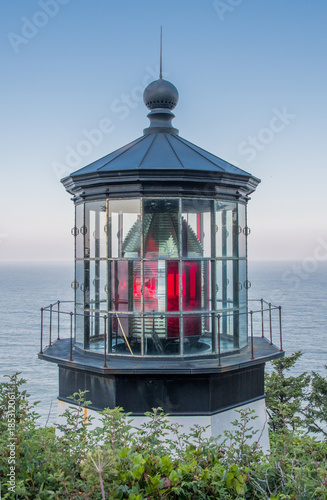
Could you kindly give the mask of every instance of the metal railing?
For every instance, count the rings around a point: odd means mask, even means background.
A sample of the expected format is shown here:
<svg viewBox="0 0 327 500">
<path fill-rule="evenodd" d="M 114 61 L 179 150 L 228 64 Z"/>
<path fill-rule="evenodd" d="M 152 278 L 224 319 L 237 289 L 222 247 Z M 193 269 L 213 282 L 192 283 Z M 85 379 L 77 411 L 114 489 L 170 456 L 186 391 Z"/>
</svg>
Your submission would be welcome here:
<svg viewBox="0 0 327 500">
<path fill-rule="evenodd" d="M 218 321 L 218 344 L 217 348 L 218 366 L 221 366 L 221 345 L 222 341 L 221 322 L 223 318 L 232 317 L 246 315 L 248 319 L 248 342 L 250 342 L 251 355 L 251 359 L 255 359 L 254 352 L 254 330 L 259 331 L 261 337 L 264 338 L 266 329 L 268 322 L 269 338 L 269 344 L 273 346 L 273 330 L 277 327 L 279 339 L 280 351 L 283 351 L 282 336 L 282 327 L 281 306 L 276 306 L 262 299 L 249 299 L 249 303 L 253 302 L 260 303 L 259 309 L 242 312 L 238 311 L 217 313 L 214 314 Z M 73 321 L 77 316 L 81 316 L 85 318 L 85 314 L 69 311 L 62 310 L 61 304 L 74 304 L 74 301 L 59 301 L 48 306 L 41 309 L 41 325 L 40 348 L 40 354 L 43 354 L 45 327 L 45 314 L 48 313 L 48 337 L 49 341 L 47 347 L 53 346 L 53 336 L 56 331 L 56 341 L 62 340 L 61 334 L 63 325 L 68 330 L 70 350 L 69 361 L 73 361 L 73 346 L 74 342 Z M 104 360 L 103 368 L 108 368 L 107 361 L 108 329 L 107 331 L 108 320 L 108 316 L 96 311 L 99 321 L 103 319 L 103 330 L 104 348 L 103 352 Z M 278 311 L 277 317 L 273 318 L 274 311 Z M 113 315 L 119 319 L 118 313 L 113 313 Z M 125 339 L 130 350 L 131 354 L 133 354 L 129 346 L 127 339 Z M 66 324 L 61 318 L 67 318 Z"/>
<path fill-rule="evenodd" d="M 54 314 L 57 318 L 57 336 L 56 340 L 60 340 L 61 326 L 62 322 L 60 320 L 61 315 L 63 316 L 70 317 L 70 361 L 74 360 L 72 359 L 73 348 L 73 322 L 74 312 L 67 312 L 60 309 L 61 304 L 75 303 L 72 301 L 59 301 L 58 301 L 44 308 L 41 308 L 41 331 L 40 350 L 40 354 L 43 354 L 43 348 L 44 326 L 44 314 L 48 312 L 49 314 L 49 341 L 48 345 L 50 348 L 53 344 L 52 340 L 53 332 L 53 320 Z"/>
<path fill-rule="evenodd" d="M 268 311 L 269 323 L 269 336 L 270 344 L 273 345 L 272 330 L 272 314 L 274 310 L 278 310 L 278 325 L 279 335 L 280 351 L 284 350 L 283 349 L 282 342 L 282 319 L 281 315 L 282 307 L 273 305 L 272 303 L 268 302 L 261 298 L 262 299 L 249 299 L 249 302 L 260 302 L 260 310 L 254 311 L 252 309 L 249 313 L 251 317 L 251 325 L 254 312 L 255 314 L 260 312 L 261 320 L 261 336 L 264 337 L 264 313 Z M 266 309 L 264 305 L 267 305 Z"/>
</svg>

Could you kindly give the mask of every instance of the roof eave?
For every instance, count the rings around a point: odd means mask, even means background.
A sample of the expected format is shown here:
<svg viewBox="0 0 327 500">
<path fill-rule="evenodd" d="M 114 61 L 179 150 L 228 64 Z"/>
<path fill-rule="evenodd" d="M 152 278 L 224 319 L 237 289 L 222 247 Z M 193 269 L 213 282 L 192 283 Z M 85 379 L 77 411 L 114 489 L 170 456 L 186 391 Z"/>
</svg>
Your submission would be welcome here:
<svg viewBox="0 0 327 500">
<path fill-rule="evenodd" d="M 97 198 L 110 196 L 145 196 L 158 195 L 183 196 L 211 196 L 218 197 L 224 195 L 246 201 L 249 195 L 254 192 L 261 180 L 253 176 L 220 172 L 216 173 L 190 170 L 166 170 L 158 172 L 158 169 L 143 171 L 136 171 L 132 169 L 119 172 L 93 172 L 87 175 L 75 175 L 66 177 L 61 181 L 68 192 L 74 196 L 74 200 Z"/>
</svg>

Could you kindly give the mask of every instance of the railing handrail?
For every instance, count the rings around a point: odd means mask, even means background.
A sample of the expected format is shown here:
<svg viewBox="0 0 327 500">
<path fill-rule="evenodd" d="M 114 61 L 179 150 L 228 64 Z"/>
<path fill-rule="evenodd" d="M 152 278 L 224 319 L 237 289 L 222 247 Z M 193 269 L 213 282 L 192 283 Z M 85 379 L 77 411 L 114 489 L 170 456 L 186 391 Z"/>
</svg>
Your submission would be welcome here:
<svg viewBox="0 0 327 500">
<path fill-rule="evenodd" d="M 218 318 L 218 315 L 230 316 L 234 316 L 235 314 L 244 315 L 249 315 L 250 311 L 241 311 L 238 309 L 234 309 L 230 313 L 229 309 L 223 309 L 218 312 L 198 310 L 196 311 L 183 311 L 182 313 L 177 311 L 169 311 L 169 316 L 178 316 L 182 314 L 186 316 L 189 315 L 199 315 L 199 314 L 211 316 L 214 315 Z M 98 314 L 102 318 L 109 315 L 114 316 L 118 314 L 121 316 L 130 316 L 135 315 L 135 311 L 107 311 L 104 313 L 94 309 L 87 310 L 88 314 Z M 56 302 L 47 306 L 42 308 L 43 311 L 55 312 L 58 312 L 58 310 L 53 310 L 53 307 L 65 303 L 74 303 L 74 301 L 56 301 Z M 277 306 L 267 302 L 263 301 L 265 303 L 273 310 L 279 309 L 282 306 Z M 265 309 L 250 310 L 254 313 L 268 312 L 270 309 L 269 307 Z M 153 316 L 154 311 L 148 311 L 143 313 L 144 316 Z M 66 311 L 60 310 L 60 314 L 70 315 L 71 311 Z M 80 313 L 75 311 L 74 315 L 79 316 L 84 316 L 84 313 Z M 163 314 L 160 312 L 156 312 L 157 317 Z M 258 299 L 249 299 L 249 301 L 253 301 Z"/>
<path fill-rule="evenodd" d="M 54 306 L 59 305 L 63 303 L 74 303 L 74 301 L 73 300 L 67 301 L 69 300 L 61 301 L 59 300 L 53 303 L 48 305 L 49 306 L 43 307 L 43 311 L 50 310 L 51 306 L 53 308 Z"/>
<path fill-rule="evenodd" d="M 257 310 L 250 310 L 240 311 L 239 309 L 231 311 L 227 309 L 219 312 L 200 311 L 192 312 L 170 312 L 169 315 L 177 316 L 181 314 L 187 316 L 192 315 L 202 315 L 215 316 L 218 320 L 218 366 L 221 366 L 221 325 L 220 321 L 222 317 L 246 315 L 250 320 L 250 332 L 251 354 L 251 359 L 254 359 L 253 326 L 253 314 L 261 313 L 261 337 L 264 337 L 264 313 L 269 312 L 269 329 L 270 345 L 273 345 L 272 326 L 272 311 L 278 310 L 280 346 L 280 351 L 282 351 L 282 326 L 281 313 L 282 307 L 274 305 L 262 299 L 249 299 L 248 302 L 261 302 L 261 308 Z M 60 315 L 65 315 L 70 316 L 70 356 L 69 360 L 73 362 L 73 317 L 80 316 L 85 317 L 85 312 L 78 313 L 74 305 L 75 311 L 65 311 L 59 308 L 61 304 L 74 304 L 74 301 L 61 301 L 59 300 L 41 309 L 41 339 L 40 354 L 43 354 L 44 326 L 44 313 L 49 311 L 49 346 L 52 346 L 52 319 L 53 313 L 57 313 L 57 325 L 58 329 L 57 340 L 60 340 Z M 115 311 L 102 313 L 98 310 L 89 309 L 88 314 L 97 314 L 97 317 L 104 320 L 104 337 L 105 341 L 104 354 L 104 368 L 107 368 L 107 321 L 111 315 L 118 318 L 122 316 L 130 316 L 136 312 Z M 145 316 L 152 316 L 154 312 L 149 312 L 142 315 Z M 269 308 L 264 308 L 263 304 L 267 304 Z M 130 352 L 132 352 L 128 344 Z M 53 309 L 57 306 L 57 309 Z"/>
<path fill-rule="evenodd" d="M 275 305 L 270 302 L 268 302 L 263 299 L 248 299 L 248 302 L 262 302 L 268 305 L 269 307 L 269 303 L 273 308 L 276 308 L 281 307 Z"/>
</svg>

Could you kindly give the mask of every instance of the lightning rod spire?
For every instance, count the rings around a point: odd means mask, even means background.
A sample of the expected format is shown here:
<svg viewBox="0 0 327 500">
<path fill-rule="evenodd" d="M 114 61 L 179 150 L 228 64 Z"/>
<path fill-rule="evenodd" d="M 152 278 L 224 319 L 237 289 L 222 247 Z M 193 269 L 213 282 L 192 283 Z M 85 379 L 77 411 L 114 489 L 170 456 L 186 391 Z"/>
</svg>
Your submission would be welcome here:
<svg viewBox="0 0 327 500">
<path fill-rule="evenodd" d="M 160 73 L 159 78 L 162 79 L 162 26 L 161 24 L 160 39 Z"/>
</svg>

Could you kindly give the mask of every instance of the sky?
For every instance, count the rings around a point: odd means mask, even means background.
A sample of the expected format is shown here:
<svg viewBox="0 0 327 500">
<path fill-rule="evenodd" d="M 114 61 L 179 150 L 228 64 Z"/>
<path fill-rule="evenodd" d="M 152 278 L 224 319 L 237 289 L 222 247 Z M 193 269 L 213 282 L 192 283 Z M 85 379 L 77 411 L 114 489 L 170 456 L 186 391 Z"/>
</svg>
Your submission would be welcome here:
<svg viewBox="0 0 327 500">
<path fill-rule="evenodd" d="M 64 261 L 73 259 L 73 203 L 60 182 L 61 178 L 139 137 L 148 125 L 147 112 L 142 100 L 142 92 L 146 84 L 158 78 L 160 25 L 163 25 L 163 75 L 178 88 L 180 97 L 175 113 L 174 125 L 183 137 L 260 178 L 261 182 L 249 203 L 248 224 L 251 229 L 249 240 L 249 258 L 253 260 L 302 260 L 327 259 L 327 170 L 326 166 L 327 68 L 327 1 L 320 0 L 177 0 L 0 0 L 0 30 L 1 84 L 0 101 L 1 117 L 0 134 L 1 140 L 0 261 Z"/>
</svg>

